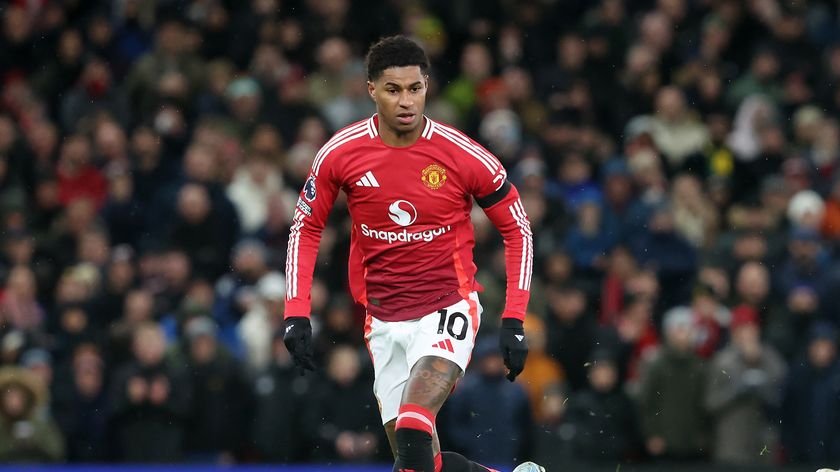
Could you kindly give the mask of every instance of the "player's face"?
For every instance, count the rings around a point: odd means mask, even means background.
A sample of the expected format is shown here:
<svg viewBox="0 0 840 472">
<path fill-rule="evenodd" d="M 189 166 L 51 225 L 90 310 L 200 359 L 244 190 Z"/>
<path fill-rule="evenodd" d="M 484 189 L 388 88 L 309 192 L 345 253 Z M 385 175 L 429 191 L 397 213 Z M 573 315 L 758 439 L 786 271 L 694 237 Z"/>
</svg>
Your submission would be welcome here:
<svg viewBox="0 0 840 472">
<path fill-rule="evenodd" d="M 422 118 L 425 105 L 425 100 L 427 88 L 427 77 L 423 75 L 419 66 L 389 67 L 375 80 L 368 83 L 368 90 L 377 106 L 377 111 L 380 122 L 380 128 L 384 126 L 397 135 L 404 135 L 419 130 L 423 122 Z"/>
</svg>

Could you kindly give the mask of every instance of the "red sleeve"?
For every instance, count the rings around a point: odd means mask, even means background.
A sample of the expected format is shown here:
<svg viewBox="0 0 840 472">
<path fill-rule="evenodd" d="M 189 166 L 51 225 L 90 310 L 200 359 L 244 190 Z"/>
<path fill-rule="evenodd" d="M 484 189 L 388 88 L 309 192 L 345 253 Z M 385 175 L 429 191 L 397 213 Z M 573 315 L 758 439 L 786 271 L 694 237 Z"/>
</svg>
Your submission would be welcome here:
<svg viewBox="0 0 840 472">
<path fill-rule="evenodd" d="M 334 178 L 334 156 L 327 157 L 323 147 L 316 157 L 311 171 L 298 199 L 288 241 L 286 265 L 286 300 L 284 317 L 301 316 L 310 316 L 311 299 L 310 294 L 315 263 L 322 233 L 340 187 L 339 181 Z"/>
<path fill-rule="evenodd" d="M 513 318 L 524 320 L 530 294 L 530 289 L 533 261 L 533 244 L 530 224 L 516 188 L 506 181 L 500 189 L 484 198 L 478 199 L 479 203 L 493 201 L 489 206 L 482 205 L 487 216 L 498 229 L 503 236 L 505 248 L 506 284 L 506 303 L 502 318 Z"/>
</svg>

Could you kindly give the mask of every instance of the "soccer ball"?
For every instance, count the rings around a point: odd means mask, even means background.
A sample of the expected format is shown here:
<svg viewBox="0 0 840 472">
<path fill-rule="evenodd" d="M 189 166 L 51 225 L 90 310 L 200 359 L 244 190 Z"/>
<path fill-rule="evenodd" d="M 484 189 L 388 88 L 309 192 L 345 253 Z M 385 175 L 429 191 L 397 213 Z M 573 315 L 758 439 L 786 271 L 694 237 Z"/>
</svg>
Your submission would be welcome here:
<svg viewBox="0 0 840 472">
<path fill-rule="evenodd" d="M 544 468 L 532 462 L 526 462 L 514 468 L 513 472 L 545 472 Z"/>
</svg>

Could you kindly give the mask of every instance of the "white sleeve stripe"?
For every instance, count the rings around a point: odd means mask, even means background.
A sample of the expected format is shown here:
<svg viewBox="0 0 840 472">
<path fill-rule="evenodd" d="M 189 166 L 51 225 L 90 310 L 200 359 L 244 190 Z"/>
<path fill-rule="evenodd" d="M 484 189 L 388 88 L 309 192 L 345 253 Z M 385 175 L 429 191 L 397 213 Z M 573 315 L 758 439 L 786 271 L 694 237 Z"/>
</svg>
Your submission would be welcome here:
<svg viewBox="0 0 840 472">
<path fill-rule="evenodd" d="M 305 215 L 298 210 L 295 216 L 295 221 L 290 231 L 290 235 L 287 250 L 287 272 L 286 277 L 288 286 L 287 291 L 287 300 L 291 300 L 297 296 L 298 280 L 297 281 L 298 271 L 298 256 L 300 235 L 300 231 L 304 224 L 303 218 Z"/>
<path fill-rule="evenodd" d="M 480 161 L 488 170 L 492 174 L 496 174 L 496 168 L 493 167 L 472 148 L 465 145 L 460 142 L 455 138 L 450 135 L 446 132 L 442 130 L 437 130 L 439 134 L 447 139 Z"/>
<path fill-rule="evenodd" d="M 370 128 L 372 132 L 372 137 L 376 137 L 378 134 L 378 129 L 374 121 L 374 117 L 375 115 L 374 113 L 369 120 L 370 126 Z"/>
<path fill-rule="evenodd" d="M 357 139 L 368 134 L 366 130 L 362 129 L 361 131 L 355 134 L 346 137 L 334 143 L 327 148 L 324 149 L 322 154 L 320 158 L 317 162 L 313 167 L 315 176 L 317 176 L 319 172 L 320 167 L 328 155 L 335 149 L 339 147 L 347 142 L 352 140 Z"/>
<path fill-rule="evenodd" d="M 312 168 L 315 169 L 317 164 L 319 165 L 324 153 L 332 145 L 346 136 L 353 133 L 364 129 L 367 123 L 359 123 L 341 131 L 337 133 L 324 144 L 318 152 L 313 162 Z"/>
<path fill-rule="evenodd" d="M 475 156 L 487 165 L 495 170 L 501 166 L 499 162 L 480 147 L 470 142 L 470 140 L 462 135 L 460 136 L 450 129 L 442 125 L 437 125 L 438 133 L 442 134 L 450 138 L 451 140 L 456 141 L 474 150 L 477 155 Z"/>
<path fill-rule="evenodd" d="M 439 123 L 435 123 L 437 128 L 439 128 L 448 132 L 455 137 L 458 138 L 467 144 L 475 148 L 480 153 L 490 161 L 494 166 L 501 167 L 501 163 L 493 154 L 479 146 L 471 142 L 469 138 L 459 130 Z"/>
<path fill-rule="evenodd" d="M 530 290 L 531 286 L 531 279 L 534 275 L 534 233 L 531 232 L 531 225 L 528 221 L 528 215 L 525 214 L 525 208 L 522 204 L 522 200 L 517 200 L 516 205 L 520 215 L 522 216 L 522 221 L 528 230 L 528 244 L 529 250 L 527 275 L 528 277 L 528 283 L 524 285 Z"/>
<path fill-rule="evenodd" d="M 373 117 L 369 118 L 366 123 L 367 127 L 368 135 L 369 135 L 371 139 L 375 137 L 376 136 L 374 131 L 375 125 L 374 127 Z"/>
<path fill-rule="evenodd" d="M 526 266 L 520 270 L 520 278 L 521 276 L 520 287 L 525 290 L 529 290 L 531 281 L 533 266 L 533 242 L 531 229 L 520 200 L 510 206 L 511 212 L 520 228 L 520 232 L 523 236 L 523 259 L 522 263 Z"/>
<path fill-rule="evenodd" d="M 423 115 L 426 121 L 426 123 L 423 131 L 421 134 L 421 136 L 428 139 L 430 134 L 432 123 L 432 122 L 429 118 L 424 115 Z"/>
<path fill-rule="evenodd" d="M 527 219 L 527 216 L 520 200 L 517 200 L 514 204 L 514 208 L 519 216 L 518 220 L 524 227 L 524 229 L 530 237 L 532 234 L 530 225 Z"/>
<path fill-rule="evenodd" d="M 533 235 L 521 200 L 517 200 L 515 204 L 515 208 L 518 212 L 520 216 L 520 220 L 528 235 L 529 254 L 528 265 L 526 269 L 526 289 L 530 289 L 531 281 L 533 273 Z"/>
<path fill-rule="evenodd" d="M 325 143 L 317 153 L 313 163 L 313 170 L 316 166 L 316 164 L 319 165 L 324 153 L 325 153 L 328 148 L 345 137 L 353 133 L 355 133 L 365 128 L 366 123 L 359 123 L 343 130 L 336 134 Z"/>
<path fill-rule="evenodd" d="M 337 133 L 326 142 L 319 150 L 314 160 L 312 166 L 314 170 L 315 166 L 319 161 L 322 155 L 326 148 L 327 148 L 337 141 L 347 135 L 357 131 L 363 127 L 363 123 L 359 123 L 343 130 Z"/>
<path fill-rule="evenodd" d="M 301 234 L 301 230 L 304 225 L 302 212 L 300 215 L 300 219 L 296 225 L 295 230 L 295 237 L 293 241 L 294 246 L 293 248 L 292 271 L 292 275 L 291 279 L 293 284 L 292 289 L 292 293 L 294 297 L 297 297 L 298 292 L 299 254 L 299 246 Z"/>
<path fill-rule="evenodd" d="M 287 287 L 286 298 L 288 300 L 294 298 L 294 291 L 293 270 L 295 253 L 294 255 L 294 242 L 298 229 L 297 227 L 298 221 L 295 221 L 290 230 L 289 239 L 287 245 L 286 272 Z"/>
<path fill-rule="evenodd" d="M 524 290 L 525 290 L 525 282 L 526 277 L 525 273 L 527 265 L 527 254 L 528 246 L 527 241 L 528 237 L 522 228 L 522 224 L 513 205 L 510 205 L 509 209 L 520 228 L 520 232 L 522 235 L 522 250 L 518 280 L 518 288 Z"/>
</svg>

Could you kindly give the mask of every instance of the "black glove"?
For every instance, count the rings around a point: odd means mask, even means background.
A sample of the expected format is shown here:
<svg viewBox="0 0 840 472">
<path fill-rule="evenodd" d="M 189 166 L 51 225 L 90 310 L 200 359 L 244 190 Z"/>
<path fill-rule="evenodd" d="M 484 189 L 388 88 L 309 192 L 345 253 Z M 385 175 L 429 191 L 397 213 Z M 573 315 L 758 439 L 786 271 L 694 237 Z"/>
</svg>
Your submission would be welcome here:
<svg viewBox="0 0 840 472">
<path fill-rule="evenodd" d="M 517 376 L 521 373 L 524 368 L 526 359 L 528 354 L 528 345 L 524 334 L 523 321 L 513 318 L 503 318 L 501 326 L 499 343 L 505 366 L 510 370 L 506 376 L 509 381 L 513 382 Z"/>
<path fill-rule="evenodd" d="M 308 370 L 315 370 L 311 325 L 308 317 L 294 316 L 285 319 L 285 323 L 284 344 L 291 355 L 294 363 L 300 374 L 303 375 Z"/>
</svg>

